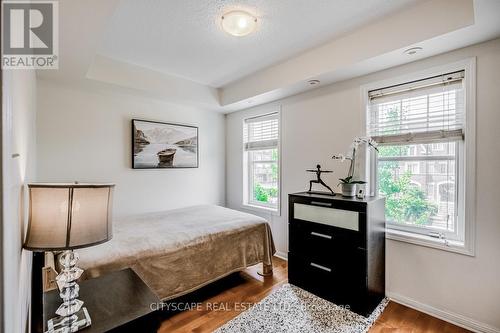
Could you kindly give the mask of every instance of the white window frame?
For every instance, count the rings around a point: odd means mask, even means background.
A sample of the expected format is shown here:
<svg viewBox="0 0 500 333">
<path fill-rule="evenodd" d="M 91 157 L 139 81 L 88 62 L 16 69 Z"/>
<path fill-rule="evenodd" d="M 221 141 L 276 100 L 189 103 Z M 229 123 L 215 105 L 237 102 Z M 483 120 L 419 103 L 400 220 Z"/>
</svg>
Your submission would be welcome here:
<svg viewBox="0 0 500 333">
<path fill-rule="evenodd" d="M 437 238 L 431 236 L 387 226 L 386 231 L 386 238 L 389 239 L 448 251 L 471 256 L 475 256 L 476 178 L 476 63 L 475 56 L 460 61 L 435 67 L 390 79 L 374 82 L 361 86 L 362 113 L 363 117 L 365 134 L 366 135 L 367 123 L 369 119 L 368 110 L 369 103 L 368 92 L 372 90 L 427 78 L 442 74 L 463 70 L 465 71 L 464 85 L 465 103 L 465 140 L 460 143 L 464 145 L 463 154 L 459 155 L 455 168 L 461 172 L 456 173 L 458 192 L 462 199 L 457 201 L 462 204 L 457 208 L 458 218 L 462 218 L 463 228 L 463 242 L 459 242 Z M 371 160 L 370 165 L 370 175 L 375 175 L 378 167 L 377 161 Z M 463 168 L 458 168 L 459 164 L 463 164 Z"/>
<path fill-rule="evenodd" d="M 243 145 L 242 147 L 243 175 L 242 183 L 243 182 L 242 208 L 260 213 L 267 213 L 276 216 L 281 216 L 281 201 L 282 185 L 281 148 L 282 121 L 281 116 L 281 106 L 277 107 L 277 108 L 263 112 L 256 113 L 244 118 L 241 124 L 241 128 L 244 129 L 246 119 L 260 117 L 272 114 L 277 114 L 278 120 L 278 143 L 277 147 L 278 153 L 278 159 L 277 163 L 278 171 L 278 192 L 277 197 L 278 199 L 277 206 L 275 207 L 251 200 L 251 188 L 253 188 L 253 177 L 251 165 L 252 161 L 249 161 L 249 155 L 245 150 L 245 143 L 242 139 Z M 244 136 L 244 132 L 242 132 L 242 137 Z"/>
</svg>

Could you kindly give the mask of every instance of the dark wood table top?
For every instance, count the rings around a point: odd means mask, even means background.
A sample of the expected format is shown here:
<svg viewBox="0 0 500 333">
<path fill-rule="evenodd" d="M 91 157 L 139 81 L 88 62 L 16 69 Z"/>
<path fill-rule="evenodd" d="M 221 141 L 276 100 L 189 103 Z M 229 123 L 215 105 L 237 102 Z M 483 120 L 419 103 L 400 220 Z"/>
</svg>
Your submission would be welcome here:
<svg viewBox="0 0 500 333">
<path fill-rule="evenodd" d="M 151 304 L 160 302 L 159 299 L 133 270 L 128 268 L 120 271 L 116 271 L 99 277 L 83 281 L 79 283 L 80 289 L 78 299 L 82 300 L 90 315 L 92 322 L 91 326 L 80 331 L 83 333 L 111 332 L 121 331 L 120 328 L 141 318 L 145 317 L 153 312 Z M 58 289 L 43 294 L 43 307 L 44 329 L 46 330 L 47 320 L 56 316 L 55 313 L 62 301 L 60 298 Z"/>
</svg>

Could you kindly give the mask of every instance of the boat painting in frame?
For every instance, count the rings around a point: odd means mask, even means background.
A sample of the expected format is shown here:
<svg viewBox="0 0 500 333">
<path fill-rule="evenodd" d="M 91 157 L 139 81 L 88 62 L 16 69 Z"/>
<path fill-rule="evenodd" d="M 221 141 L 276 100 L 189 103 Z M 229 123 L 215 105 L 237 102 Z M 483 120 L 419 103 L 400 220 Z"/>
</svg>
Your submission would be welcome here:
<svg viewBox="0 0 500 333">
<path fill-rule="evenodd" d="M 198 127 L 187 125 L 132 119 L 132 167 L 135 169 L 151 169 L 174 168 L 197 168 L 199 155 L 198 152 Z"/>
</svg>

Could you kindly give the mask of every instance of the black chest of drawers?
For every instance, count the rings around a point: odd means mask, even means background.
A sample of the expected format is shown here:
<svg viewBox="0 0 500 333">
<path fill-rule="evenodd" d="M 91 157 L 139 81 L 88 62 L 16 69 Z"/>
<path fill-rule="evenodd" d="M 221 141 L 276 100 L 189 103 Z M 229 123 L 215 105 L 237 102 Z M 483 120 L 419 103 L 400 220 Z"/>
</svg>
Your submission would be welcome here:
<svg viewBox="0 0 500 333">
<path fill-rule="evenodd" d="M 385 229 L 384 198 L 370 197 L 363 199 L 345 198 L 340 195 L 333 196 L 314 193 L 301 192 L 289 195 L 289 233 L 288 274 L 290 283 L 309 291 L 340 306 L 345 306 L 355 312 L 365 316 L 369 315 L 385 295 Z"/>
</svg>

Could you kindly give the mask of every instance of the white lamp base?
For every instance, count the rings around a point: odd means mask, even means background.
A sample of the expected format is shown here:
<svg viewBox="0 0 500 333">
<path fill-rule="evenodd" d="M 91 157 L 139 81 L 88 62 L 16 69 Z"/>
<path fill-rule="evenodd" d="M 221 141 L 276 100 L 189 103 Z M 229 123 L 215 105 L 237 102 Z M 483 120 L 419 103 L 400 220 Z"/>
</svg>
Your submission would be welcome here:
<svg viewBox="0 0 500 333">
<path fill-rule="evenodd" d="M 59 261 L 63 269 L 56 278 L 57 283 L 63 303 L 59 307 L 55 313 L 59 316 L 49 320 L 47 324 L 48 329 L 46 333 L 67 333 L 76 332 L 91 325 L 91 320 L 88 312 L 86 308 L 82 306 L 84 302 L 77 299 L 79 292 L 79 287 L 76 281 L 84 271 L 76 266 L 79 258 L 77 253 L 72 250 L 66 250 L 60 256 Z"/>
<path fill-rule="evenodd" d="M 76 332 L 91 325 L 91 319 L 87 310 L 84 306 L 77 312 L 73 314 L 69 317 L 60 316 L 50 319 L 47 323 L 47 333 L 69 333 Z"/>
</svg>

